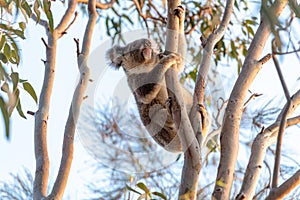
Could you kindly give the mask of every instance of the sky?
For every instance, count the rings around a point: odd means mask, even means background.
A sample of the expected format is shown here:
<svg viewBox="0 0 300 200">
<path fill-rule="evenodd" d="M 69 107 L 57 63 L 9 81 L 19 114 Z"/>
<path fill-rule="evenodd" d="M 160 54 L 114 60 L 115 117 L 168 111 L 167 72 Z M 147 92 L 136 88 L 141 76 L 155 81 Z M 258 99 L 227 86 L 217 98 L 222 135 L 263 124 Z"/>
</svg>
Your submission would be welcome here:
<svg viewBox="0 0 300 200">
<path fill-rule="evenodd" d="M 57 51 L 57 65 L 49 118 L 48 125 L 48 140 L 50 164 L 50 183 L 54 182 L 60 162 L 64 129 L 76 81 L 78 77 L 78 73 L 76 59 L 76 46 L 73 38 L 82 39 L 87 18 L 80 15 L 77 20 L 65 36 L 59 40 Z M 12 117 L 10 140 L 8 142 L 3 133 L 0 137 L 0 176 L 0 181 L 9 179 L 11 173 L 23 172 L 23 167 L 27 168 L 34 174 L 35 165 L 33 136 L 34 128 L 34 117 L 27 114 L 27 120 L 21 118 L 15 110 Z M 44 66 L 41 59 L 45 59 L 45 47 L 40 39 L 45 36 L 45 30 L 31 20 L 26 31 L 26 40 L 21 42 L 21 50 L 22 56 L 21 63 L 19 67 L 20 78 L 29 80 L 39 97 L 44 74 Z M 74 199 L 82 199 L 87 196 L 84 184 L 93 177 L 90 171 L 86 170 L 87 166 L 86 161 L 95 159 L 86 152 L 78 136 L 76 136 L 74 158 L 65 196 Z M 108 39 L 104 37 L 103 28 L 99 22 L 95 28 L 91 50 L 94 57 L 98 52 L 100 61 L 91 61 L 95 64 L 99 64 L 99 69 L 106 69 L 102 72 L 102 77 L 97 80 L 97 90 L 101 91 L 99 95 L 108 98 L 112 94 L 108 91 L 114 91 L 114 85 L 123 75 L 122 71 L 117 72 L 108 69 L 104 57 L 104 52 L 109 47 L 109 43 Z M 283 94 L 283 92 L 273 63 L 270 60 L 261 70 L 251 87 L 251 92 L 263 93 L 265 98 Z M 288 55 L 281 58 L 281 62 L 287 62 L 291 64 L 282 65 L 284 77 L 288 77 L 286 80 L 291 93 L 300 88 L 299 79 L 300 72 L 299 61 L 294 56 Z M 31 111 L 36 111 L 37 106 L 28 94 L 21 90 L 21 101 L 24 112 Z M 54 17 L 58 20 L 63 12 L 63 6 L 59 4 L 53 4 Z M 289 141 L 297 141 L 299 136 L 292 133 L 288 137 L 289 149 L 298 148 L 298 144 Z M 231 77 L 237 77 L 236 70 L 223 68 L 221 73 L 227 74 L 222 78 Z M 270 53 L 270 47 L 266 47 L 264 54 Z M 4 131 L 4 126 L 0 122 L 0 129 Z M 300 156 L 296 155 L 298 159 L 300 161 Z"/>
</svg>

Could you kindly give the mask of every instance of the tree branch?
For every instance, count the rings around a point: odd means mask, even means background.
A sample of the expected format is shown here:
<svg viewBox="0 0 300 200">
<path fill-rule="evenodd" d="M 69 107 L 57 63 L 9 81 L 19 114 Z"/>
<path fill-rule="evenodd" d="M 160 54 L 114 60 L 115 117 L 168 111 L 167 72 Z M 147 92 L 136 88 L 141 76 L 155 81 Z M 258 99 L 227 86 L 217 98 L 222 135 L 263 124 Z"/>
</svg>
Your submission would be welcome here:
<svg viewBox="0 0 300 200">
<path fill-rule="evenodd" d="M 35 115 L 35 121 L 34 140 L 35 150 L 36 168 L 34 184 L 33 189 L 33 200 L 39 200 L 45 198 L 47 195 L 47 190 L 49 174 L 49 161 L 47 143 L 47 123 L 49 114 L 50 104 L 54 79 L 55 75 L 56 53 L 57 41 L 59 37 L 59 33 L 61 33 L 61 29 L 65 29 L 69 19 L 73 14 L 76 6 L 77 0 L 69 0 L 68 8 L 62 20 L 57 29 L 54 30 L 52 34 L 48 34 L 48 41 L 46 45 L 46 60 L 45 65 L 44 80 L 39 100 L 39 106 L 38 110 Z M 47 27 L 45 26 L 47 33 L 48 33 L 48 24 Z M 34 14 L 32 19 L 36 19 Z M 40 21 L 41 24 L 46 22 Z"/>
<path fill-rule="evenodd" d="M 298 170 L 294 175 L 287 180 L 281 185 L 277 188 L 272 189 L 269 195 L 266 199 L 267 200 L 277 200 L 282 199 L 287 195 L 294 189 L 298 186 L 300 185 L 300 170 Z"/>
<path fill-rule="evenodd" d="M 180 89 L 181 87 L 178 78 L 177 74 L 173 69 L 169 69 L 166 74 L 166 83 L 169 95 L 173 101 L 171 110 L 173 117 L 182 146 L 184 153 L 184 165 L 182 170 L 181 181 L 179 192 L 179 199 L 196 199 L 199 174 L 201 167 L 201 157 L 200 148 L 191 125 L 189 119 L 184 102 L 182 94 Z M 183 30 L 183 26 L 180 27 L 182 29 L 179 31 L 179 17 L 184 21 L 184 16 L 175 16 L 175 9 L 181 4 L 181 0 L 168 0 L 168 20 L 166 44 L 165 46 L 166 52 L 178 52 L 178 43 L 181 39 L 178 37 L 184 37 Z M 182 55 L 183 57 L 186 55 Z"/>
<path fill-rule="evenodd" d="M 287 102 L 282 115 L 281 117 L 280 126 L 278 134 L 276 147 L 275 162 L 274 166 L 272 184 L 272 188 L 276 188 L 278 184 L 278 179 L 280 167 L 281 150 L 282 144 L 282 139 L 286 123 L 287 116 L 289 108 L 291 104 L 290 95 L 286 84 L 280 68 L 279 63 L 275 54 L 274 55 L 275 49 L 275 39 L 273 39 L 272 46 L 273 58 L 274 64 L 276 68 L 280 81 L 284 91 L 285 96 L 287 100 Z"/>
<path fill-rule="evenodd" d="M 105 10 L 111 8 L 112 8 L 113 4 L 117 1 L 114 0 L 109 1 L 111 2 L 105 3 L 95 2 L 96 9 L 97 8 L 103 10 Z M 78 3 L 88 4 L 89 0 L 78 0 Z"/>
<path fill-rule="evenodd" d="M 59 34 L 63 34 L 66 28 L 67 26 L 68 28 L 68 23 L 70 22 L 76 8 L 77 4 L 77 0 L 70 0 L 68 4 L 68 7 L 65 13 L 60 22 L 56 28 L 57 33 Z"/>
<path fill-rule="evenodd" d="M 213 198 L 218 199 L 230 199 L 230 193 L 234 175 L 235 167 L 239 145 L 239 130 L 241 117 L 242 115 L 244 100 L 246 96 L 248 89 L 262 66 L 262 62 L 259 62 L 263 49 L 267 40 L 270 35 L 271 31 L 270 23 L 267 18 L 263 17 L 256 33 L 251 43 L 241 71 L 230 96 L 223 121 L 223 125 L 220 137 L 221 149 L 221 155 L 215 187 L 213 194 Z M 278 17 L 288 1 L 287 0 L 281 1 L 277 0 L 271 7 L 270 12 L 274 13 L 274 16 Z"/>
<path fill-rule="evenodd" d="M 259 178 L 267 148 L 271 145 L 275 143 L 277 137 L 280 124 L 281 114 L 282 116 L 283 110 L 273 124 L 266 128 L 260 133 L 256 137 L 253 142 L 251 150 L 251 153 L 244 177 L 242 186 L 240 191 L 236 198 L 239 200 L 247 198 L 248 199 L 252 199 L 254 195 L 255 191 Z M 291 97 L 291 105 L 287 112 L 287 116 L 290 116 L 296 109 L 300 104 L 300 90 Z M 288 119 L 286 126 L 291 126 L 296 124 L 300 122 L 300 116 Z M 286 106 L 282 109 L 284 110 Z"/>
<path fill-rule="evenodd" d="M 204 105 L 204 97 L 205 85 L 212 58 L 214 46 L 220 40 L 224 34 L 230 21 L 230 17 L 233 11 L 234 0 L 227 0 L 225 10 L 220 25 L 216 31 L 210 34 L 207 40 L 205 40 L 203 54 L 199 70 L 198 71 L 195 87 L 194 89 L 193 104 L 192 108 L 189 114 L 190 120 L 196 135 L 201 137 L 199 143 L 201 143 L 205 136 L 203 135 L 202 130 L 202 123 L 203 119 L 201 119 L 201 115 L 197 115 L 197 105 Z"/>
<path fill-rule="evenodd" d="M 92 37 L 93 32 L 96 22 L 97 18 L 96 5 L 96 0 L 89 0 L 88 6 L 89 16 L 89 20 L 85 32 L 82 46 L 82 53 L 78 57 L 78 66 L 80 73 L 80 79 L 73 95 L 72 103 L 70 107 L 69 114 L 66 124 L 65 129 L 61 162 L 58 174 L 52 190 L 51 194 L 47 199 L 62 199 L 63 194 L 66 186 L 72 162 L 73 156 L 74 137 L 76 125 L 80 111 L 80 107 L 84 98 L 84 93 L 86 89 L 90 76 L 89 69 L 87 65 L 87 60 L 89 53 Z"/>
</svg>

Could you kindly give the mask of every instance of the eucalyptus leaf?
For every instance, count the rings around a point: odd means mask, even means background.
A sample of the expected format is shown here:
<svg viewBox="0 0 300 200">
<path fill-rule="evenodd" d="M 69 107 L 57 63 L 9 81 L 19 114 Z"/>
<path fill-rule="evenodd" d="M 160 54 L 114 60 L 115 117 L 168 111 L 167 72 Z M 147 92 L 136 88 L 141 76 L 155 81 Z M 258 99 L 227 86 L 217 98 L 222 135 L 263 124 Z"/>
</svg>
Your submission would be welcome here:
<svg viewBox="0 0 300 200">
<path fill-rule="evenodd" d="M 28 92 L 30 95 L 35 101 L 37 104 L 38 99 L 34 89 L 29 82 L 24 82 L 23 85 L 24 90 Z"/>
<path fill-rule="evenodd" d="M 1 95 L 0 98 L 0 106 L 2 114 L 4 121 L 5 128 L 6 138 L 9 139 L 10 129 L 10 121 L 8 113 L 6 108 L 6 104 L 3 98 L 2 97 Z"/>
<path fill-rule="evenodd" d="M 20 99 L 18 99 L 18 102 L 16 108 L 19 114 L 22 118 L 27 119 L 23 112 L 21 105 Z"/>
<path fill-rule="evenodd" d="M 11 76 L 10 74 L 13 84 L 13 91 L 15 91 L 18 85 L 19 81 L 19 74 L 17 72 L 13 72 L 12 74 L 11 72 Z"/>
</svg>

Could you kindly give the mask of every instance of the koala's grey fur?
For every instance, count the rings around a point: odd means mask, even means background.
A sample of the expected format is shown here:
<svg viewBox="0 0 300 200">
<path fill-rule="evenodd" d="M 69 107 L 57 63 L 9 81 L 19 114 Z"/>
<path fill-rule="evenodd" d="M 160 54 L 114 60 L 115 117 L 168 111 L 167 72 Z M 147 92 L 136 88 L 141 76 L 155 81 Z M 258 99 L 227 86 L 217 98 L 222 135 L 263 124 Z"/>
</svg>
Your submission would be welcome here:
<svg viewBox="0 0 300 200">
<path fill-rule="evenodd" d="M 156 142 L 167 150 L 173 152 L 178 152 L 182 151 L 181 143 L 177 134 L 174 122 L 171 115 L 167 110 L 166 103 L 168 96 L 165 80 L 165 72 L 172 66 L 177 66 L 176 64 L 181 63 L 180 55 L 172 53 L 168 55 L 164 55 L 159 52 L 159 49 L 156 43 L 147 39 L 139 39 L 123 47 L 117 45 L 108 50 L 107 55 L 108 58 L 111 62 L 111 66 L 117 69 L 122 67 L 126 73 L 128 84 L 135 98 L 141 119 L 145 127 Z M 192 104 L 192 95 L 183 87 L 182 92 L 184 96 L 188 114 Z M 173 69 L 179 71 L 182 69 Z"/>
</svg>

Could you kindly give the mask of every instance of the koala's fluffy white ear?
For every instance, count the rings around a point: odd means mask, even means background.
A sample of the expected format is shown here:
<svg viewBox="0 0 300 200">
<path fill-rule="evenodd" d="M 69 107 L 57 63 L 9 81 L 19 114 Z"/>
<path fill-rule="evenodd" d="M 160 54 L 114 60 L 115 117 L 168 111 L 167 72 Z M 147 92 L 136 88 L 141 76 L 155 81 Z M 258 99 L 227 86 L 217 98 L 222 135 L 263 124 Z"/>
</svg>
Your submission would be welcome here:
<svg viewBox="0 0 300 200">
<path fill-rule="evenodd" d="M 123 54 L 123 48 L 118 45 L 116 45 L 114 46 L 106 52 L 106 56 L 108 61 L 109 59 L 109 63 L 113 68 L 118 69 L 119 69 L 122 64 Z"/>
</svg>

